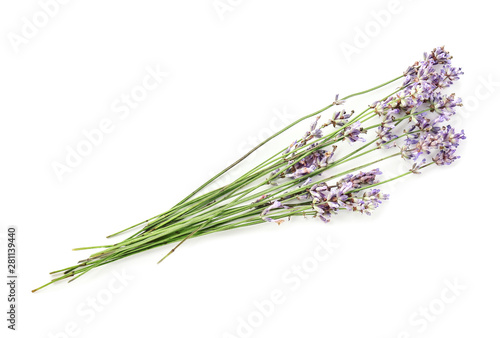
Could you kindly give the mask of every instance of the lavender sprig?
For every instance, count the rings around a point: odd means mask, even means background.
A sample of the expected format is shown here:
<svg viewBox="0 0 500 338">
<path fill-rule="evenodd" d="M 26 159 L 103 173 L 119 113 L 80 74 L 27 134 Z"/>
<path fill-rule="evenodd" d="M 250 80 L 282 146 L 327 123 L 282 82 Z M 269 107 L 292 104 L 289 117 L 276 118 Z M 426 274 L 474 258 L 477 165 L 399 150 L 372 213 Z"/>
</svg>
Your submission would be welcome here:
<svg viewBox="0 0 500 338">
<path fill-rule="evenodd" d="M 266 222 L 281 224 L 292 216 L 307 215 L 329 222 L 340 212 L 349 211 L 369 215 L 390 196 L 379 191 L 378 186 L 411 174 L 420 174 L 422 170 L 432 165 L 440 166 L 449 165 L 458 159 L 457 148 L 465 136 L 463 131 L 457 132 L 450 122 L 462 104 L 460 98 L 446 92 L 463 74 L 462 70 L 451 65 L 451 55 L 442 47 L 438 47 L 407 68 L 401 76 L 373 88 L 341 98 L 337 95 L 331 104 L 294 122 L 266 140 L 202 185 L 170 209 L 108 237 L 112 237 L 137 227 L 142 228 L 116 244 L 79 248 L 75 250 L 92 249 L 102 249 L 75 265 L 52 272 L 60 275 L 40 288 L 61 280 L 73 280 L 96 268 L 144 251 L 173 243 L 178 243 L 166 256 L 170 254 L 189 238 Z M 309 117 L 314 119 L 303 136 L 244 174 L 223 187 L 201 194 L 202 190 L 268 142 Z M 338 110 L 322 124 L 320 114 L 333 107 L 348 104 L 350 98 L 380 89 L 402 79 L 400 86 L 369 105 L 361 112 Z M 409 162 L 407 172 L 381 180 L 382 173 L 378 168 L 372 169 L 368 167 L 398 157 Z M 376 159 L 340 172 L 339 168 L 347 163 L 363 160 L 367 155 L 391 152 Z M 349 149 L 347 155 L 338 155 L 340 145 L 342 150 Z"/>
</svg>

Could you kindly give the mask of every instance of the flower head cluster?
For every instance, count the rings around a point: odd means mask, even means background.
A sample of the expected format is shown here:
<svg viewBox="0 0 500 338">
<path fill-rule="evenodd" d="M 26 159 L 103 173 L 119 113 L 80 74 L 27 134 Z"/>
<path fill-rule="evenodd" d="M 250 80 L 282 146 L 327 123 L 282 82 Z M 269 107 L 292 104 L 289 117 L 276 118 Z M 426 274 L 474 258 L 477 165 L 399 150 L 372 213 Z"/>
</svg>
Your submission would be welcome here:
<svg viewBox="0 0 500 338">
<path fill-rule="evenodd" d="M 320 219 L 328 223 L 332 215 L 337 213 L 340 209 L 344 209 L 350 211 L 358 212 L 370 215 L 372 211 L 380 205 L 382 201 L 388 199 L 389 195 L 381 193 L 379 189 L 372 189 L 368 190 L 362 194 L 354 191 L 354 185 L 352 181 L 347 180 L 334 187 L 330 187 L 323 183 L 315 185 L 310 189 L 310 194 L 312 197 L 312 207 L 317 213 Z"/>
<path fill-rule="evenodd" d="M 337 182 L 337 186 L 339 186 L 348 183 L 352 183 L 353 189 L 357 189 L 363 186 L 371 185 L 377 183 L 378 183 L 377 176 L 383 174 L 378 168 L 367 172 L 360 171 L 358 174 L 352 175 L 354 174 L 349 174 Z"/>
<path fill-rule="evenodd" d="M 285 172 L 285 176 L 289 178 L 295 179 L 311 173 L 317 169 L 322 168 L 328 165 L 331 161 L 333 157 L 336 147 L 333 147 L 331 151 L 328 151 L 324 149 L 321 149 L 314 151 L 297 162 L 289 167 Z M 313 149 L 319 145 L 316 142 L 306 149 L 310 150 Z M 291 163 L 295 162 L 294 160 L 290 160 Z"/>
<path fill-rule="evenodd" d="M 411 86 L 415 84 L 425 82 L 434 87 L 442 88 L 449 87 L 454 81 L 458 80 L 463 73 L 460 68 L 455 68 L 450 65 L 452 56 L 448 52 L 444 50 L 444 47 L 436 47 L 430 54 L 424 53 L 424 59 L 418 62 L 417 62 L 408 68 L 405 72 L 405 79 L 403 86 L 409 85 Z M 439 71 L 436 67 L 439 65 L 444 65 Z"/>
<path fill-rule="evenodd" d="M 424 103 L 430 103 L 432 111 L 435 110 L 442 115 L 442 119 L 447 120 L 454 112 L 455 107 L 461 105 L 460 99 L 455 99 L 454 95 L 447 96 L 438 93 L 438 90 L 451 86 L 463 73 L 461 69 L 450 66 L 451 55 L 441 47 L 437 47 L 429 54 L 425 53 L 422 61 L 417 62 L 408 68 L 404 73 L 405 79 L 402 86 L 402 90 L 395 94 L 388 97 L 384 100 L 374 102 L 370 107 L 385 120 L 391 119 L 395 119 L 397 115 L 412 114 Z"/>
<path fill-rule="evenodd" d="M 357 211 L 371 216 L 371 212 L 381 204 L 383 200 L 389 199 L 389 194 L 384 194 L 380 192 L 380 189 L 372 189 L 368 190 L 361 196 L 353 199 L 352 208 L 350 204 L 346 208 L 351 211 Z"/>
<path fill-rule="evenodd" d="M 377 189 L 372 189 L 362 193 L 355 190 L 377 183 L 376 176 L 382 174 L 378 168 L 367 172 L 360 172 L 354 175 L 350 174 L 339 180 L 335 186 L 330 186 L 325 183 L 314 184 L 308 191 L 307 195 L 298 196 L 298 200 L 310 199 L 313 209 L 324 222 L 328 222 L 333 214 L 335 214 L 342 209 L 359 212 L 370 215 L 372 210 L 379 206 L 382 200 L 387 199 L 388 195 L 383 194 Z"/>
<path fill-rule="evenodd" d="M 459 158 L 459 156 L 455 156 L 454 154 L 461 140 L 466 138 L 463 130 L 460 132 L 455 132 L 455 129 L 449 125 L 437 129 L 435 128 L 430 128 L 411 135 L 406 139 L 405 143 L 401 148 L 401 155 L 405 158 L 417 160 L 421 154 L 428 155 L 434 150 L 438 151 L 432 159 L 438 165 L 449 165 L 455 160 Z"/>
</svg>

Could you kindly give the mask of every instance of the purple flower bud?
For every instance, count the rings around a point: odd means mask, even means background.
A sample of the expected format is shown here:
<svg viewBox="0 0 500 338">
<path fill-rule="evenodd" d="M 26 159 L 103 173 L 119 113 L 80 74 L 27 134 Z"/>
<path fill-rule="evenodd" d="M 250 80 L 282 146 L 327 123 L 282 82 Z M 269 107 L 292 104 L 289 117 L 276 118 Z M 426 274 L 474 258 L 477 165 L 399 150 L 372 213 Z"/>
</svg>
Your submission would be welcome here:
<svg viewBox="0 0 500 338">
<path fill-rule="evenodd" d="M 332 120 L 330 120 L 331 124 L 335 127 L 339 126 L 343 126 L 348 122 L 348 118 L 350 118 L 351 114 L 345 112 L 347 111 L 343 110 L 334 113 Z"/>
<path fill-rule="evenodd" d="M 272 210 L 275 209 L 290 209 L 291 207 L 284 205 L 280 202 L 278 200 L 274 200 L 272 204 L 263 210 L 260 215 L 262 219 L 266 221 L 267 222 L 280 222 L 275 220 L 269 217 L 263 217 L 266 215 Z"/>
<path fill-rule="evenodd" d="M 312 124 L 311 123 L 310 130 L 311 132 L 315 130 L 317 125 L 318 120 L 322 117 L 321 116 L 317 116 Z"/>
<path fill-rule="evenodd" d="M 360 141 L 364 142 L 365 140 L 364 138 L 360 137 L 360 135 L 363 131 L 363 129 L 359 121 L 356 122 L 346 127 L 345 128 L 339 135 L 341 135 L 347 139 L 352 143 L 357 142 L 355 141 Z"/>
<path fill-rule="evenodd" d="M 426 163 L 426 159 L 424 157 L 419 163 L 415 162 L 412 167 L 409 171 L 410 171 L 415 174 L 421 174 L 421 172 L 419 171 L 422 166 Z"/>
</svg>

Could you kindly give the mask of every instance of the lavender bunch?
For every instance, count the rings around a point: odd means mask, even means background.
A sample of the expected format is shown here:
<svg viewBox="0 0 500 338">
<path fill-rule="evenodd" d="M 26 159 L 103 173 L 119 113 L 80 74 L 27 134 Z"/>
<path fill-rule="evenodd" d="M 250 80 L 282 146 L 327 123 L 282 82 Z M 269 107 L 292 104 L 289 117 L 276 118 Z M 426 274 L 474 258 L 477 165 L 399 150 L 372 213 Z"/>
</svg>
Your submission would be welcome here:
<svg viewBox="0 0 500 338">
<path fill-rule="evenodd" d="M 432 166 L 449 165 L 459 158 L 456 152 L 461 140 L 465 139 L 464 131 L 457 131 L 449 123 L 461 103 L 460 98 L 446 92 L 463 74 L 462 70 L 451 65 L 451 55 L 440 46 L 406 69 L 401 76 L 370 89 L 340 98 L 338 94 L 333 102 L 320 110 L 299 119 L 263 142 L 187 196 L 169 210 L 109 236 L 113 237 L 135 229 L 135 233 L 114 244 L 79 248 L 73 250 L 101 249 L 75 265 L 52 272 L 54 279 L 33 292 L 62 279 L 72 281 L 93 269 L 144 251 L 178 242 L 159 262 L 175 251 L 180 245 L 190 238 L 262 223 L 282 223 L 294 216 L 309 216 L 329 223 L 340 212 L 353 212 L 369 215 L 390 197 L 380 191 L 378 186 L 411 174 L 420 174 L 423 169 Z M 301 138 L 296 140 L 230 183 L 220 188 L 201 194 L 202 190 L 272 139 L 310 117 L 314 120 Z M 398 81 L 400 85 L 359 112 L 341 109 L 353 97 L 385 88 Z M 372 166 L 398 156 L 409 165 L 406 172 L 381 180 L 382 171 Z M 330 118 L 320 122 L 323 113 L 330 109 L 335 110 Z M 339 169 L 355 160 L 364 162 L 344 170 Z M 375 160 L 367 161 L 368 156 L 378 155 Z M 343 156 L 338 150 L 347 151 Z"/>
</svg>

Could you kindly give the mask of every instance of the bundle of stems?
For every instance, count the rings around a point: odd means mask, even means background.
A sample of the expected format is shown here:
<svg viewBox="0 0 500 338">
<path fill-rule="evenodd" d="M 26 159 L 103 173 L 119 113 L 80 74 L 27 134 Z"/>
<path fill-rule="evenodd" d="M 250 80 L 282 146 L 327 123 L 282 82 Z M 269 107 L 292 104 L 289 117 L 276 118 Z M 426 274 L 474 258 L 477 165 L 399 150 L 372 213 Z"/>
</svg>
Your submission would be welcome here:
<svg viewBox="0 0 500 338">
<path fill-rule="evenodd" d="M 458 158 L 455 153 L 461 139 L 465 138 L 463 132 L 456 132 L 451 125 L 445 125 L 451 118 L 462 101 L 454 95 L 441 92 L 453 84 L 462 73 L 461 69 L 451 66 L 451 55 L 442 47 L 438 47 L 410 66 L 402 75 L 373 88 L 339 98 L 338 94 L 334 102 L 319 110 L 298 119 L 261 143 L 238 160 L 206 182 L 167 211 L 113 234 L 109 238 L 134 230 L 133 234 L 115 244 L 78 248 L 73 250 L 101 249 L 75 265 L 51 272 L 54 277 L 50 282 L 34 290 L 39 290 L 55 282 L 63 280 L 73 281 L 93 269 L 141 252 L 172 243 L 178 243 L 159 262 L 167 257 L 189 238 L 266 222 L 281 223 L 293 216 L 312 216 L 328 222 L 339 210 L 369 214 L 389 196 L 381 193 L 377 186 L 411 174 L 419 174 L 421 169 L 434 165 L 440 166 L 450 164 Z M 204 193 L 200 192 L 271 140 L 303 121 L 312 118 L 310 127 L 303 137 L 293 142 L 227 185 Z M 381 181 L 377 177 L 382 174 L 378 168 L 363 171 L 363 169 L 395 157 L 401 157 L 412 164 L 407 166 L 409 170 Z M 368 105 L 366 109 L 358 112 L 341 109 L 354 97 L 386 88 L 399 81 L 397 87 L 380 96 L 380 100 Z M 335 110 L 331 118 L 319 123 L 322 114 L 329 109 Z M 342 145 L 349 150 L 345 155 L 337 155 L 337 148 Z M 352 160 L 366 160 L 362 165 L 351 165 Z M 369 156 L 380 153 L 374 160 L 366 161 Z M 349 166 L 344 170 L 338 170 L 340 165 Z"/>
</svg>

